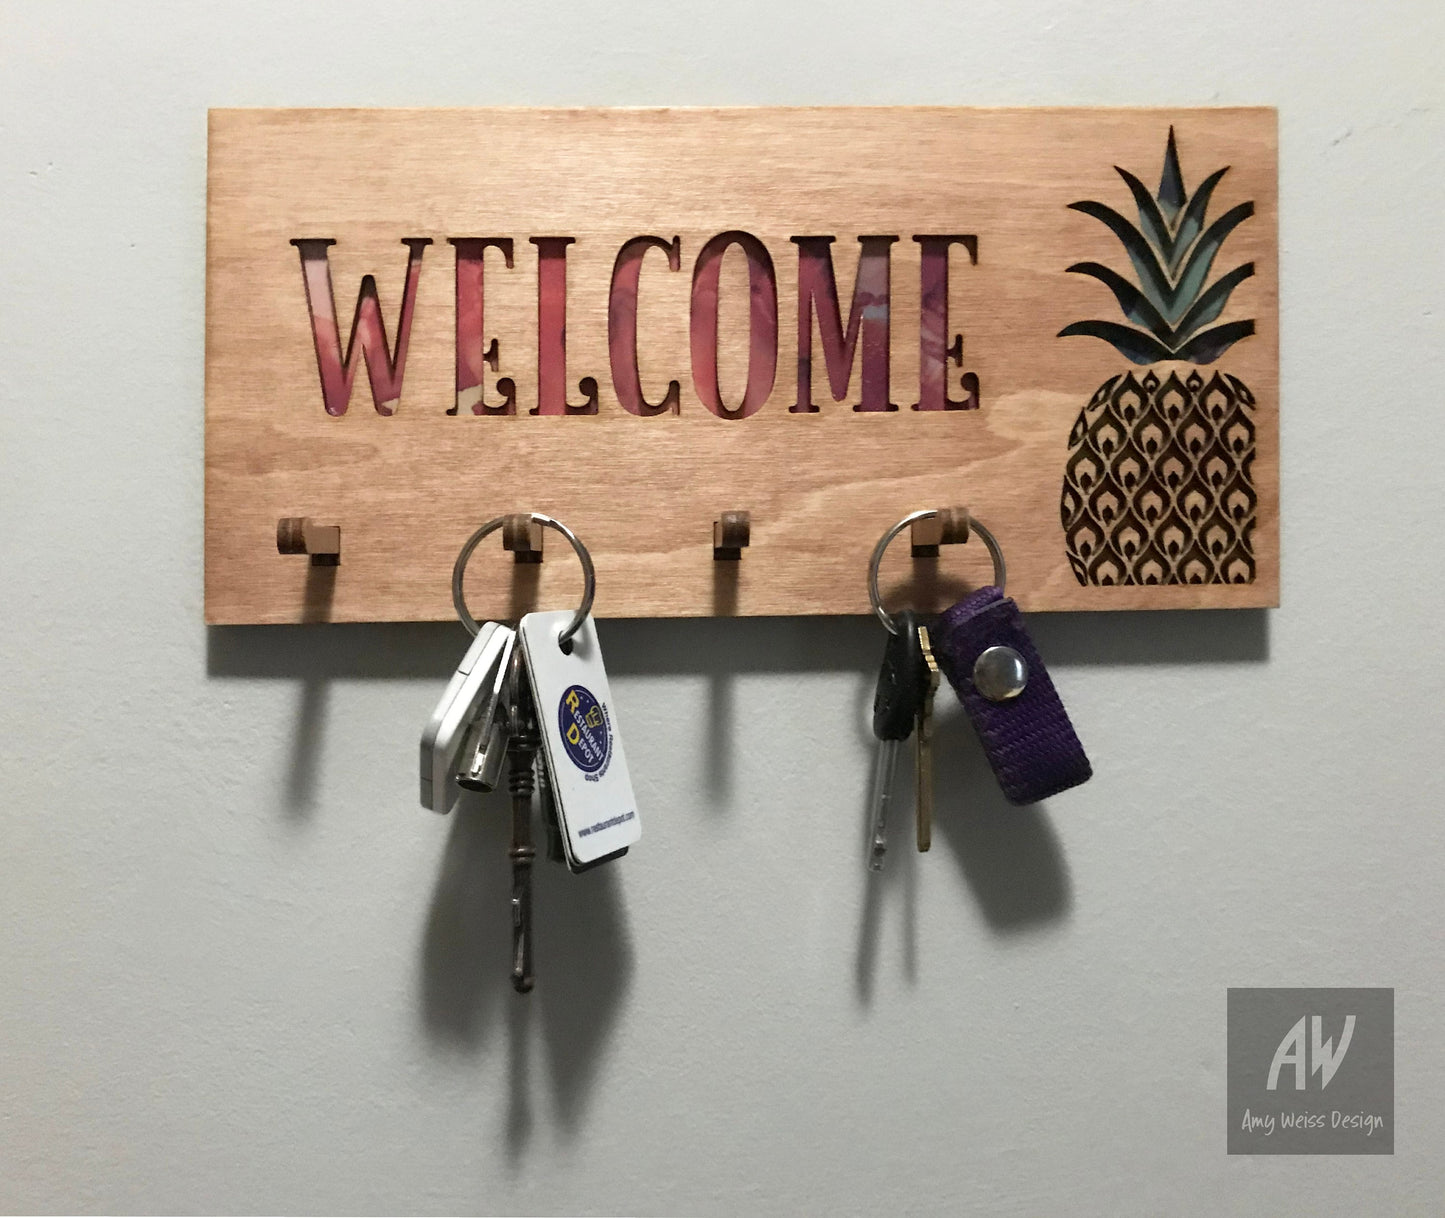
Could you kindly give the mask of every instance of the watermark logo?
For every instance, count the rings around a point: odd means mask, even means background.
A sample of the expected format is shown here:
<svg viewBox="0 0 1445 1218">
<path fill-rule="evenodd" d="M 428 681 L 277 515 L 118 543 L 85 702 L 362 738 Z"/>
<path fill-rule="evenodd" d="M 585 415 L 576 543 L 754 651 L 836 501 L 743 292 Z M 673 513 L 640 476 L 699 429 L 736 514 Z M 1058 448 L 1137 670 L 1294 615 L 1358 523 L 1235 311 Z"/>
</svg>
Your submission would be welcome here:
<svg viewBox="0 0 1445 1218">
<path fill-rule="evenodd" d="M 1346 1015 L 1338 1050 L 1334 1052 L 1332 1039 L 1322 1039 L 1323 1017 L 1318 1015 L 1307 1017 L 1302 1016 L 1281 1041 L 1272 1061 L 1266 1086 L 1271 1092 L 1278 1088 L 1281 1069 L 1290 1064 L 1294 1065 L 1295 1089 L 1301 1091 L 1307 1090 L 1307 1074 L 1305 1030 L 1307 1018 L 1312 1030 L 1310 1059 L 1313 1063 L 1313 1071 L 1321 1075 L 1320 1088 L 1328 1087 L 1348 1049 L 1356 1023 L 1356 1015 Z"/>
<path fill-rule="evenodd" d="M 1228 1153 L 1233 1154 L 1393 1154 L 1393 988 L 1230 988 L 1227 1000 Z"/>
</svg>

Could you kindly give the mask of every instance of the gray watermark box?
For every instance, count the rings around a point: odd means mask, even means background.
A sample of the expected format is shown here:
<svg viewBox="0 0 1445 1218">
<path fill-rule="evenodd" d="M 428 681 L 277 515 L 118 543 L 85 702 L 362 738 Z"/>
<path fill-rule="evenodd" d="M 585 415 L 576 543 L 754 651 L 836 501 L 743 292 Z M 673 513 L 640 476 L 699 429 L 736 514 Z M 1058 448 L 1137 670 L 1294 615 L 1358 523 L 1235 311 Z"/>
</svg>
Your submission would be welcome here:
<svg viewBox="0 0 1445 1218">
<path fill-rule="evenodd" d="M 1393 1154 L 1393 1036 L 1394 990 L 1389 988 L 1229 988 L 1227 996 L 1227 1093 L 1229 1154 Z"/>
</svg>

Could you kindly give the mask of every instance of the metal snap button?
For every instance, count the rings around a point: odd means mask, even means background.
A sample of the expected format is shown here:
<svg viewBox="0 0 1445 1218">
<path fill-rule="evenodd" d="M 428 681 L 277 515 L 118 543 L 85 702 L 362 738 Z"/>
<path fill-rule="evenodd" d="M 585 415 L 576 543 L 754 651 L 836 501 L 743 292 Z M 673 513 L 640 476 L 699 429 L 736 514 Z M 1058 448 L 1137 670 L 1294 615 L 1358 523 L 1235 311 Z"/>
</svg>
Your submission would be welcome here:
<svg viewBox="0 0 1445 1218">
<path fill-rule="evenodd" d="M 1015 649 L 1005 646 L 992 646 L 983 651 L 976 660 L 973 670 L 973 682 L 979 693 L 989 700 L 995 702 L 1007 701 L 1019 695 L 1025 688 L 1028 678 L 1027 662 Z"/>
</svg>

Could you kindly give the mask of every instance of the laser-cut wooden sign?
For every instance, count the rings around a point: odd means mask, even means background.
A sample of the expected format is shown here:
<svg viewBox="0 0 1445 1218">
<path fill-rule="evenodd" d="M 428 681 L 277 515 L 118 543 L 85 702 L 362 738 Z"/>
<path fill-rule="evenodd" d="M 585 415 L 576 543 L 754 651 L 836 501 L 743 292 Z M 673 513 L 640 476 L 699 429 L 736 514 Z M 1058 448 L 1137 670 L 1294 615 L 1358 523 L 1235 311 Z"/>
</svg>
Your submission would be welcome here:
<svg viewBox="0 0 1445 1218">
<path fill-rule="evenodd" d="M 1271 606 L 1278 598 L 1277 136 L 1273 110 L 701 109 L 697 110 L 217 111 L 210 114 L 206 358 L 206 617 L 212 623 L 449 619 L 451 563 L 470 531 L 492 516 L 535 509 L 563 520 L 583 538 L 596 562 L 598 616 L 867 613 L 866 563 L 877 536 L 909 510 L 965 503 L 997 535 L 1009 563 L 1009 591 L 1029 610 Z M 541 564 L 515 565 L 484 548 L 470 567 L 468 601 L 478 617 L 573 604 L 581 582 L 573 557 L 554 545 Z M 989 574 L 982 547 L 967 544 L 921 560 L 894 546 L 882 573 L 889 602 L 936 609 Z M 324 567 L 277 556 L 278 520 L 340 526 L 340 564 Z M 713 527 L 727 511 L 748 513 L 751 540 L 737 561 L 714 560 Z"/>
</svg>

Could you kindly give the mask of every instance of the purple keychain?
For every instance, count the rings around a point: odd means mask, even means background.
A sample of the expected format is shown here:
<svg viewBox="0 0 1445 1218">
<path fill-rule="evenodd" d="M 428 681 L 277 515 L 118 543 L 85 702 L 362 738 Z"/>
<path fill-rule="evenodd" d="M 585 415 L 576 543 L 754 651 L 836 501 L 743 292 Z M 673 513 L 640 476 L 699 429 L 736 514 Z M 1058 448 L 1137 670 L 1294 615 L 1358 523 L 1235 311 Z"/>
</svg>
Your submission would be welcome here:
<svg viewBox="0 0 1445 1218">
<path fill-rule="evenodd" d="M 965 523 L 958 541 L 966 541 L 970 529 L 983 540 L 994 562 L 994 583 L 970 593 L 948 610 L 927 631 L 940 669 L 954 688 L 978 734 L 985 753 L 1006 798 L 1013 804 L 1030 804 L 1088 781 L 1093 771 L 1015 602 L 1004 595 L 1006 569 L 1000 548 L 991 533 L 977 521 L 959 513 Z M 877 590 L 878 567 L 887 544 L 909 524 L 938 516 L 937 510 L 924 510 L 904 518 L 878 542 L 870 569 L 870 594 L 875 612 L 893 630 Z"/>
</svg>

